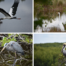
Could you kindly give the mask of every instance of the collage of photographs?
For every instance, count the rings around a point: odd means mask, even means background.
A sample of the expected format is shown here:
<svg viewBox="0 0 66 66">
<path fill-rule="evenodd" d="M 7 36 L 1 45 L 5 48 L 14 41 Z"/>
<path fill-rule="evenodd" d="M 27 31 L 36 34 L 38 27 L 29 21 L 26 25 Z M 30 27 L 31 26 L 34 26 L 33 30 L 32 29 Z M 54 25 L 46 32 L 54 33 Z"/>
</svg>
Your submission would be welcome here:
<svg viewBox="0 0 66 66">
<path fill-rule="evenodd" d="M 0 66 L 66 66 L 66 0 L 0 0 Z"/>
</svg>

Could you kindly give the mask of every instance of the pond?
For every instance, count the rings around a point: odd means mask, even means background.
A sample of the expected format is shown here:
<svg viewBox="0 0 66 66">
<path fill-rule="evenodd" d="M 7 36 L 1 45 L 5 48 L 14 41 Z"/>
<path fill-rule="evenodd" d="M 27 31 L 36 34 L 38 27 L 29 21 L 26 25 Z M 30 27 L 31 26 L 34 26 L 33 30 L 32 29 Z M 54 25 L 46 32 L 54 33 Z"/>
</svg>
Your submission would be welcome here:
<svg viewBox="0 0 66 66">
<path fill-rule="evenodd" d="M 34 25 L 35 32 L 65 32 L 66 30 L 66 14 L 64 13 L 56 12 L 58 13 L 54 13 L 51 15 L 50 13 L 51 16 L 48 15 L 48 17 L 45 17 L 35 18 L 34 22 L 35 26 Z"/>
<path fill-rule="evenodd" d="M 20 20 L 14 19 L 8 19 L 2 20 L 2 23 L 0 23 L 0 32 L 32 32 L 32 0 L 26 0 L 22 1 L 20 0 L 20 2 L 18 6 L 17 11 L 15 16 L 18 18 L 22 18 Z M 3 8 L 6 12 L 10 12 L 9 11 L 14 2 L 14 0 L 5 0 L 1 2 L 0 3 L 0 8 Z M 0 18 L 3 18 L 4 16 L 1 12 L 0 14 Z"/>
</svg>

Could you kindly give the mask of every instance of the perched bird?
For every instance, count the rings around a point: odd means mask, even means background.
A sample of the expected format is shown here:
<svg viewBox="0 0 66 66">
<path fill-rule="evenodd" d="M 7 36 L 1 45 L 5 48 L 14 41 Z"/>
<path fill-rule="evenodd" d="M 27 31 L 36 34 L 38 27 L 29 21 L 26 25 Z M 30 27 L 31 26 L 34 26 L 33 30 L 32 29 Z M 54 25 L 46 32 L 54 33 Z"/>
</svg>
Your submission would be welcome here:
<svg viewBox="0 0 66 66">
<path fill-rule="evenodd" d="M 16 60 L 17 62 L 16 55 L 17 53 L 19 56 L 24 55 L 24 53 L 23 49 L 20 45 L 19 43 L 18 45 L 18 43 L 14 41 L 10 41 L 9 43 L 5 43 L 3 49 L 1 50 L 1 54 L 5 48 L 9 51 L 15 52 L 15 58 L 14 62 L 12 66 L 15 66 Z"/>
<path fill-rule="evenodd" d="M 61 51 L 66 58 L 66 48 L 65 50 L 66 46 L 66 43 L 64 43 L 63 46 L 62 51 Z"/>
<path fill-rule="evenodd" d="M 44 27 L 43 31 L 48 32 L 52 30 L 52 28 L 56 28 L 58 32 L 60 30 L 61 31 L 65 31 L 65 29 L 61 19 L 60 12 L 58 12 L 56 13 L 60 16 L 53 19 L 50 20 L 52 21 L 44 20 L 42 21 L 44 22 L 43 29 Z M 46 23 L 47 23 L 47 24 L 46 25 Z"/>
<path fill-rule="evenodd" d="M 4 9 L 0 8 L 0 12 L 6 16 L 4 18 L 0 18 L 0 20 L 9 19 L 21 19 L 13 16 L 16 14 L 16 13 L 19 2 L 19 0 L 14 0 L 14 3 L 10 9 L 9 13 L 7 13 Z"/>
<path fill-rule="evenodd" d="M 20 44 L 18 44 L 17 42 L 14 41 L 10 41 L 9 43 L 5 43 L 3 49 L 1 50 L 1 54 L 5 48 L 9 51 L 15 52 L 15 55 L 16 55 L 16 52 L 18 55 L 24 55 L 24 51 L 23 51 L 23 48 L 21 47 Z M 15 57 L 16 57 L 16 56 Z"/>
</svg>

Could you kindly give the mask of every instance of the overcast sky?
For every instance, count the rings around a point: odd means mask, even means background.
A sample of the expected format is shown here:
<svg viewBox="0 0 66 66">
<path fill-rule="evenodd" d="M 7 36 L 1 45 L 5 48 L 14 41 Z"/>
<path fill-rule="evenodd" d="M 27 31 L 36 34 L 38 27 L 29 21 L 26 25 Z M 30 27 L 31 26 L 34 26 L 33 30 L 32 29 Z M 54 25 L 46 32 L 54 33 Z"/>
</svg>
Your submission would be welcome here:
<svg viewBox="0 0 66 66">
<path fill-rule="evenodd" d="M 34 34 L 34 44 L 37 43 L 49 43 L 60 42 L 58 43 L 62 42 L 66 42 L 66 34 L 65 33 L 59 34 L 52 34 L 48 33 L 50 34 Z"/>
<path fill-rule="evenodd" d="M 2 20 L 3 23 L 0 24 L 0 32 L 32 32 L 32 0 L 27 0 L 23 1 L 20 1 L 17 9 L 15 17 L 20 18 L 22 18 L 20 20 L 14 19 L 11 20 L 9 19 Z M 3 8 L 5 11 L 9 13 L 10 9 L 12 6 L 14 2 L 14 0 L 5 0 L 2 2 L 0 2 L 0 8 Z M 4 16 L 1 12 L 0 14 L 0 18 L 4 17 Z"/>
</svg>

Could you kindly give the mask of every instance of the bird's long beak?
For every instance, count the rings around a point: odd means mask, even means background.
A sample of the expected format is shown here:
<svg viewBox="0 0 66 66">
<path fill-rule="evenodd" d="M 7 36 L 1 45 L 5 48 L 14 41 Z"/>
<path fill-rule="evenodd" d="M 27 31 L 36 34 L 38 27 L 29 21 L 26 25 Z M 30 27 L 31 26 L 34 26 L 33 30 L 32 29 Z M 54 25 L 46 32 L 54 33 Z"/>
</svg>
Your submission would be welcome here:
<svg viewBox="0 0 66 66">
<path fill-rule="evenodd" d="M 1 51 L 1 54 L 5 48 L 4 46 Z"/>
<path fill-rule="evenodd" d="M 22 18 L 17 18 L 19 20 Z"/>
</svg>

